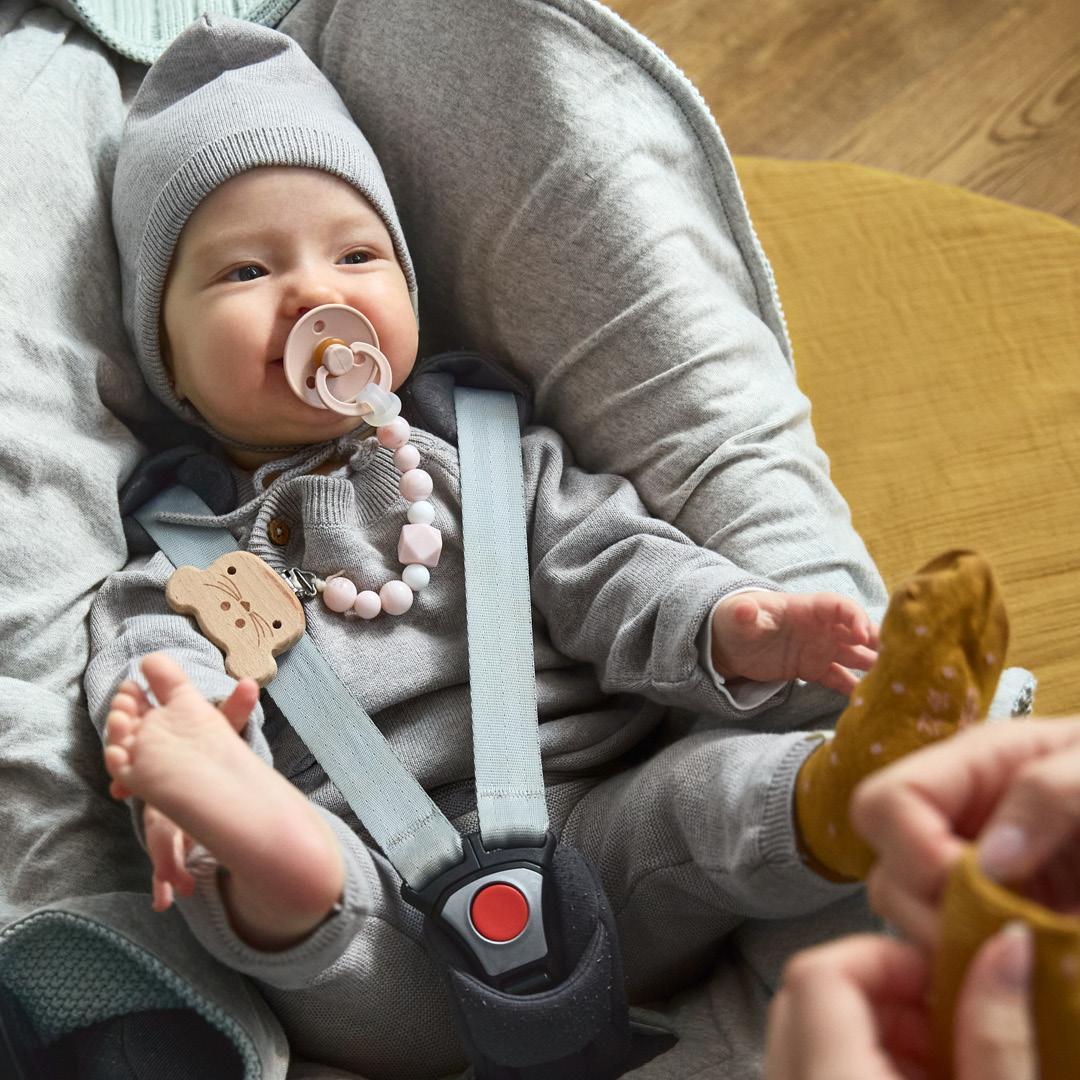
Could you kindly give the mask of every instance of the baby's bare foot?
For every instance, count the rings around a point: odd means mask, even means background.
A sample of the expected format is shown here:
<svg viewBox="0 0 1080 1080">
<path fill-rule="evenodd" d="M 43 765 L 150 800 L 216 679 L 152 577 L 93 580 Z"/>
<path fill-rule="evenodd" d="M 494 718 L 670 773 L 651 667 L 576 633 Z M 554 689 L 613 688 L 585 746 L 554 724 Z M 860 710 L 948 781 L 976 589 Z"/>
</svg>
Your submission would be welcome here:
<svg viewBox="0 0 1080 1080">
<path fill-rule="evenodd" d="M 150 703 L 141 687 L 132 680 L 125 680 L 120 685 L 111 703 L 108 730 L 115 735 L 108 741 L 131 746 L 131 736 L 138 721 L 150 709 Z M 239 734 L 243 732 L 259 694 L 258 684 L 252 679 L 242 679 L 237 684 L 230 696 L 218 706 L 232 728 Z M 110 786 L 110 792 L 116 799 L 124 799 L 133 794 L 114 778 Z"/>
<path fill-rule="evenodd" d="M 306 798 L 237 737 L 236 706 L 229 717 L 206 700 L 187 679 L 181 669 L 164 654 L 152 654 L 144 659 L 141 667 L 160 705 L 155 708 L 135 684 L 124 684 L 113 699 L 107 723 L 106 765 L 115 789 L 138 796 L 162 812 L 183 831 L 203 844 L 229 872 L 222 888 L 238 933 L 257 948 L 284 948 L 303 938 L 324 918 L 342 893 L 344 870 L 335 836 Z"/>
</svg>

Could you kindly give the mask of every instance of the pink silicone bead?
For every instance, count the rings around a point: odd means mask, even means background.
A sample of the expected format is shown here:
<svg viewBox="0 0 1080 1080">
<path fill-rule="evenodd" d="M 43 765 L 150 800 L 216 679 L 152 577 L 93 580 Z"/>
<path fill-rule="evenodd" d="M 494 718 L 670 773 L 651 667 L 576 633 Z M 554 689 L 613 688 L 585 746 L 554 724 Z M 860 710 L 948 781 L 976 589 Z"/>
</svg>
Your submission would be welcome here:
<svg viewBox="0 0 1080 1080">
<path fill-rule="evenodd" d="M 419 465 L 420 459 L 420 454 L 417 448 L 409 444 L 401 447 L 395 451 L 394 458 L 395 465 L 401 472 L 405 472 L 414 469 Z"/>
<path fill-rule="evenodd" d="M 357 595 L 357 589 L 354 583 L 347 578 L 337 577 L 327 581 L 322 595 L 325 605 L 333 611 L 341 613 L 348 611 L 353 605 Z"/>
<path fill-rule="evenodd" d="M 378 442 L 384 447 L 394 449 L 404 446 L 409 440 L 411 432 L 410 426 L 404 418 L 397 416 L 387 424 L 379 427 L 376 432 Z"/>
<path fill-rule="evenodd" d="M 359 592 L 352 606 L 355 613 L 362 618 L 371 619 L 377 616 L 382 609 L 382 603 L 379 595 L 370 589 Z"/>
<path fill-rule="evenodd" d="M 437 567 L 441 553 L 442 545 L 441 532 L 429 524 L 407 524 L 402 527 L 398 547 L 398 559 L 404 564 L 419 564 L 428 567 Z"/>
<path fill-rule="evenodd" d="M 403 497 L 410 502 L 425 499 L 430 495 L 433 489 L 433 482 L 431 476 L 423 469 L 415 468 L 404 473 L 401 478 L 399 489 Z"/>
<path fill-rule="evenodd" d="M 413 592 L 403 581 L 395 579 L 388 582 L 381 587 L 379 595 L 384 609 L 388 614 L 395 615 L 405 614 L 413 604 Z"/>
</svg>

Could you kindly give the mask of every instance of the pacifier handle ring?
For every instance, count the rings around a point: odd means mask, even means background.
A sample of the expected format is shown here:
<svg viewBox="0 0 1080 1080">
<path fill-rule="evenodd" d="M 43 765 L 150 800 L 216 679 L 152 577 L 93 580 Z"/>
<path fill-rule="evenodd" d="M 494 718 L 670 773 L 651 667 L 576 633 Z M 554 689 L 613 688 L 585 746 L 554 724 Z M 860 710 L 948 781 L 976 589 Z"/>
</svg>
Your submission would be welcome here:
<svg viewBox="0 0 1080 1080">
<path fill-rule="evenodd" d="M 368 415 L 373 411 L 371 405 L 366 402 L 358 404 L 354 401 L 345 401 L 335 396 L 327 385 L 328 373 L 326 367 L 321 362 L 315 374 L 316 392 L 326 408 L 343 415 L 358 416 Z M 387 390 L 392 383 L 392 375 L 388 361 L 383 353 L 372 345 L 361 342 L 352 342 L 349 347 L 354 354 L 361 353 L 373 361 L 377 370 L 376 384 Z"/>
</svg>

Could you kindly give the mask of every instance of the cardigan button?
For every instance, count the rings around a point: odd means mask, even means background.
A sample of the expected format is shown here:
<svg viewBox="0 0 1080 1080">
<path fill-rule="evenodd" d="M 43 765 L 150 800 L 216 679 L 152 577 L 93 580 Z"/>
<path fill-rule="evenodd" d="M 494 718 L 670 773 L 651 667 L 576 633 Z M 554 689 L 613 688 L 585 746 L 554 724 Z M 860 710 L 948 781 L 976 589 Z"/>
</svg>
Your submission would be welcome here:
<svg viewBox="0 0 1080 1080">
<path fill-rule="evenodd" d="M 290 524 L 287 519 L 279 517 L 270 520 L 267 526 L 267 534 L 271 543 L 277 546 L 285 546 L 289 541 L 291 533 Z"/>
</svg>

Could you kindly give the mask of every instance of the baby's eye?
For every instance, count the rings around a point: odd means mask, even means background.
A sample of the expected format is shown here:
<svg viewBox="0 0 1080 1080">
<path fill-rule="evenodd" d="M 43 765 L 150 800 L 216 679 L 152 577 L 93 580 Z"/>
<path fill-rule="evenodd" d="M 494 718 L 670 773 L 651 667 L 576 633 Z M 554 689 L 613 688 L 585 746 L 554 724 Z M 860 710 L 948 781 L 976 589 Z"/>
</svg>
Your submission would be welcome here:
<svg viewBox="0 0 1080 1080">
<path fill-rule="evenodd" d="M 355 265 L 359 265 L 368 262 L 372 257 L 369 252 L 361 250 L 356 250 L 349 253 L 342 258 L 341 262 L 346 264 Z"/>
<path fill-rule="evenodd" d="M 255 280 L 260 277 L 265 275 L 265 271 L 261 267 L 251 264 L 239 267 L 231 271 L 226 275 L 226 279 L 230 281 L 247 282 Z"/>
</svg>

